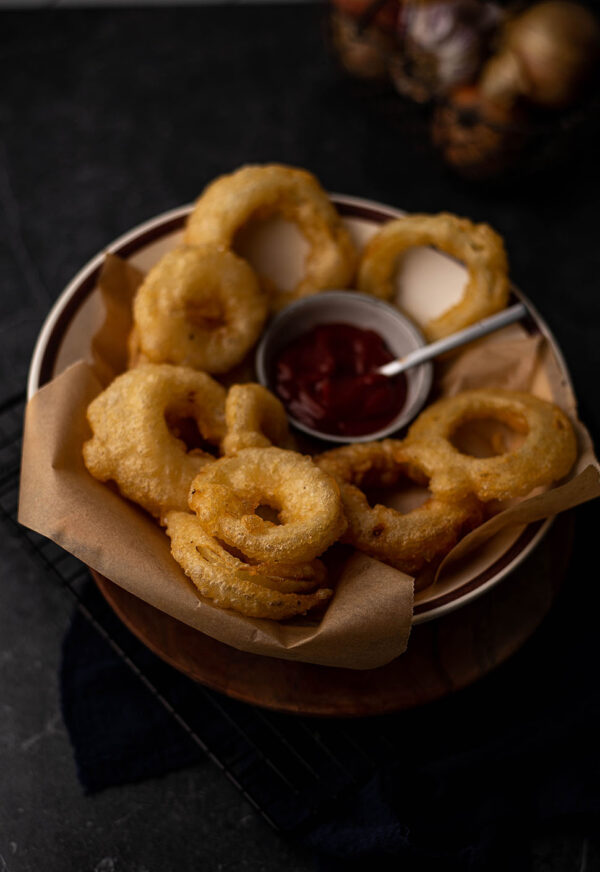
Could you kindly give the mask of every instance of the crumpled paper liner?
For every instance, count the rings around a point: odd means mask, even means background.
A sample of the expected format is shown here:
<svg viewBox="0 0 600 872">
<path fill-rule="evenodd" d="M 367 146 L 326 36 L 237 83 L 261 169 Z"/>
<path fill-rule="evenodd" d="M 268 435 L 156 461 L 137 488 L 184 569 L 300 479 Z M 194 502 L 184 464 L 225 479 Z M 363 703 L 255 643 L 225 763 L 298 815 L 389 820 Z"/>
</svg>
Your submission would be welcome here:
<svg viewBox="0 0 600 872">
<path fill-rule="evenodd" d="M 413 579 L 367 556 L 341 548 L 335 566 L 335 596 L 319 620 L 310 617 L 282 623 L 248 618 L 231 611 L 218 609 L 202 598 L 170 555 L 169 541 L 163 529 L 144 511 L 121 497 L 113 487 L 94 480 L 83 464 L 81 446 L 91 435 L 85 414 L 88 404 L 126 364 L 126 341 L 131 325 L 131 302 L 142 275 L 116 256 L 108 255 L 99 285 L 106 305 L 106 319 L 91 343 L 92 362 L 76 362 L 41 390 L 28 402 L 25 423 L 19 512 L 19 522 L 49 538 L 106 577 L 148 603 L 216 639 L 244 651 L 329 666 L 368 670 L 389 662 L 406 650 L 411 627 L 413 603 Z M 445 559 L 436 576 L 438 585 L 446 567 L 460 560 L 505 525 L 523 525 L 550 516 L 600 495 L 600 475 L 588 433 L 577 419 L 574 400 L 554 360 L 540 337 L 528 337 L 519 329 L 507 328 L 488 342 L 481 341 L 446 363 L 438 385 L 445 394 L 473 386 L 497 386 L 550 394 L 570 414 L 578 434 L 580 449 L 578 463 L 567 483 L 507 509 L 465 537 Z"/>
<path fill-rule="evenodd" d="M 232 611 L 218 609 L 203 600 L 170 555 L 170 542 L 163 529 L 145 512 L 90 475 L 83 464 L 81 446 L 91 435 L 85 416 L 86 408 L 102 387 L 89 364 L 80 361 L 34 395 L 26 411 L 19 517 L 20 522 L 49 538 L 112 581 L 161 610 L 215 638 L 242 650 L 329 665 L 370 668 L 389 661 L 405 649 L 410 629 L 412 609 L 412 579 L 361 555 L 352 555 L 342 568 L 333 601 L 318 624 L 313 626 L 309 620 L 282 623 L 247 618 Z"/>
<path fill-rule="evenodd" d="M 105 312 L 104 322 L 92 338 L 91 349 L 94 369 L 104 389 L 118 374 L 126 370 L 128 365 L 128 340 L 132 325 L 132 305 L 135 294 L 144 277 L 143 273 L 123 259 L 109 253 L 105 258 L 99 281 L 99 285 Z"/>
</svg>

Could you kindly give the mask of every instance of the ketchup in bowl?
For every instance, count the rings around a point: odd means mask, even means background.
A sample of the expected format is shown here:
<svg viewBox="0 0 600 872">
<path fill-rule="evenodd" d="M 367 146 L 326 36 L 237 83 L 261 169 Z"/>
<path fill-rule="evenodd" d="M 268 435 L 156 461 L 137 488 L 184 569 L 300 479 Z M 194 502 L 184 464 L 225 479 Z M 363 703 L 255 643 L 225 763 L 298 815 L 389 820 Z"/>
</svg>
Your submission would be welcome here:
<svg viewBox="0 0 600 872">
<path fill-rule="evenodd" d="M 292 417 L 306 426 L 324 433 L 342 436 L 359 436 L 379 431 L 397 418 L 407 399 L 407 382 L 403 373 L 390 378 L 377 373 L 375 369 L 396 358 L 377 332 L 345 323 L 327 323 L 318 325 L 297 337 L 277 355 L 274 362 L 273 385 L 276 393 Z"/>
</svg>

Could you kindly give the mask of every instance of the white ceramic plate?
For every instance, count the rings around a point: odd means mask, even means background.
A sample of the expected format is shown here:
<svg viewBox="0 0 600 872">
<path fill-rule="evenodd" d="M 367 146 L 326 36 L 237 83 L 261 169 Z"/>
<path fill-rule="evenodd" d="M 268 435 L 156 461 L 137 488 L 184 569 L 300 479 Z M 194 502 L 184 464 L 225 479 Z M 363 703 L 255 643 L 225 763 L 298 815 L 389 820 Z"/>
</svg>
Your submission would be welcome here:
<svg viewBox="0 0 600 872">
<path fill-rule="evenodd" d="M 102 303 L 97 288 L 97 282 L 106 252 L 110 252 L 126 259 L 142 271 L 146 271 L 168 250 L 180 241 L 183 226 L 192 206 L 185 206 L 155 217 L 120 237 L 83 267 L 61 294 L 47 317 L 37 341 L 31 363 L 28 381 L 29 396 L 75 361 L 83 359 L 91 362 L 90 339 L 103 320 Z M 413 622 L 417 624 L 433 619 L 459 608 L 487 591 L 514 570 L 539 543 L 550 527 L 551 519 L 517 530 L 505 530 L 471 556 L 467 569 L 445 574 L 442 582 L 417 594 Z M 404 310 L 421 322 L 443 311 L 460 298 L 466 275 L 464 268 L 450 258 L 429 248 L 417 248 L 406 257 L 398 281 L 398 298 Z M 305 243 L 293 225 L 279 221 L 268 221 L 242 242 L 242 253 L 281 284 L 290 288 L 301 273 Z M 404 214 L 399 210 L 366 200 L 340 195 L 331 196 L 357 244 L 362 246 L 379 224 Z M 521 293 L 515 290 L 514 294 L 529 304 L 533 318 L 533 329 L 544 335 L 564 384 L 570 386 L 570 378 L 558 346 L 548 328 Z"/>
</svg>

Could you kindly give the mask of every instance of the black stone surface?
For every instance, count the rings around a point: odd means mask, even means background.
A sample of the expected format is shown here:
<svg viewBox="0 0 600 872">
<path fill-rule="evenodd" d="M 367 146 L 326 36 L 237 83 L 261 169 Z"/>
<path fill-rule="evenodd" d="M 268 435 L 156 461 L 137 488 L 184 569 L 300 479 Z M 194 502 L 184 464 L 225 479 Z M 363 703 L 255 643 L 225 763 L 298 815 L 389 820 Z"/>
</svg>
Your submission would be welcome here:
<svg viewBox="0 0 600 872">
<path fill-rule="evenodd" d="M 316 173 L 327 189 L 378 200 L 414 211 L 447 210 L 492 223 L 505 237 L 514 282 L 526 292 L 553 329 L 568 362 L 580 403 L 580 413 L 598 443 L 600 415 L 597 386 L 600 358 L 597 137 L 583 138 L 560 165 L 537 174 L 492 185 L 462 181 L 439 163 L 426 138 L 424 111 L 345 79 L 328 53 L 322 6 L 190 7 L 2 12 L 0 26 L 0 404 L 23 390 L 34 341 L 48 309 L 77 269 L 115 237 L 147 218 L 193 199 L 208 180 L 245 162 L 274 160 L 304 166 Z M 169 774 L 86 796 L 80 784 L 60 711 L 58 680 L 62 641 L 71 618 L 71 604 L 59 586 L 34 562 L 20 540 L 3 527 L 0 594 L 0 871 L 171 872 L 195 869 L 267 871 L 316 869 L 312 856 L 272 831 L 208 759 Z M 532 868 L 541 872 L 588 871 L 600 868 L 597 836 L 588 824 L 575 831 L 566 825 L 529 833 Z M 580 511 L 577 567 L 583 610 L 598 608 L 595 577 L 582 584 L 581 571 L 596 560 L 597 507 Z M 595 682 L 594 649 L 589 649 L 592 663 L 581 663 L 580 683 Z"/>
</svg>

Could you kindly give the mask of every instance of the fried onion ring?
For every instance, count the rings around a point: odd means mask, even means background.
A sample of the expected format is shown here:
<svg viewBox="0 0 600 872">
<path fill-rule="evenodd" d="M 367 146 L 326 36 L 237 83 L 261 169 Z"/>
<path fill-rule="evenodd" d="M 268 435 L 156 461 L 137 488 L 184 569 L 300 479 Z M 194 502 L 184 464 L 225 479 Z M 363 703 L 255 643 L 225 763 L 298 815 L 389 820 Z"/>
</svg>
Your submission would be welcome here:
<svg viewBox="0 0 600 872">
<path fill-rule="evenodd" d="M 266 447 L 273 445 L 287 448 L 290 438 L 287 415 L 281 401 L 259 383 L 233 384 L 228 392 L 225 405 L 225 416 L 227 432 L 222 444 L 222 454 L 233 455 L 244 449 L 252 447 Z"/>
<path fill-rule="evenodd" d="M 136 351 L 152 362 L 183 365 L 211 373 L 224 373 L 240 362 L 259 338 L 268 313 L 268 302 L 250 265 L 230 251 L 217 250 L 210 247 L 181 246 L 164 255 L 149 272 L 136 294 L 133 306 L 134 336 L 130 341 L 130 360 Z"/>
<path fill-rule="evenodd" d="M 421 505 L 405 513 L 381 504 L 370 506 L 363 487 L 392 487 L 405 478 L 422 485 L 428 480 L 416 463 L 404 465 L 398 458 L 398 450 L 403 443 L 393 440 L 379 442 L 353 444 L 330 450 L 316 457 L 315 463 L 338 480 L 348 527 L 341 541 L 352 545 L 359 550 L 410 575 L 415 575 L 433 561 L 445 555 L 465 533 L 481 523 L 483 517 L 482 504 L 470 494 L 459 500 L 444 500 L 432 496 Z"/>
<path fill-rule="evenodd" d="M 390 221 L 381 228 L 368 243 L 359 264 L 357 286 L 360 291 L 391 301 L 395 295 L 394 280 L 401 257 L 412 247 L 430 245 L 463 262 L 468 272 L 468 278 L 461 300 L 439 316 L 422 325 L 423 333 L 430 342 L 451 334 L 483 318 L 498 312 L 506 306 L 509 294 L 508 263 L 502 238 L 486 223 L 475 224 L 468 220 L 448 213 L 441 213 L 436 215 L 414 214 Z"/>
<path fill-rule="evenodd" d="M 403 446 L 403 460 L 417 464 L 430 478 L 430 489 L 436 496 L 455 497 L 471 492 L 484 502 L 495 499 L 507 499 L 523 496 L 540 486 L 546 486 L 564 477 L 574 464 L 577 454 L 576 436 L 568 417 L 555 405 L 530 394 L 498 389 L 481 389 L 468 391 L 438 401 L 423 411 L 411 426 Z M 452 437 L 463 424 L 482 419 L 491 419 L 502 423 L 524 437 L 521 445 L 500 455 L 488 457 L 474 457 L 461 452 L 452 442 Z"/>
<path fill-rule="evenodd" d="M 304 613 L 327 602 L 333 594 L 331 589 L 317 586 L 326 578 L 325 570 L 320 560 L 306 565 L 252 565 L 232 555 L 213 538 L 206 534 L 195 515 L 172 511 L 165 515 L 166 531 L 171 540 L 171 553 L 202 595 L 212 600 L 216 607 L 232 609 L 249 617 L 280 620 Z"/>
<path fill-rule="evenodd" d="M 245 449 L 235 457 L 223 457 L 201 470 L 191 484 L 189 504 L 207 533 L 238 549 L 248 558 L 269 563 L 310 561 L 320 555 L 339 538 L 346 526 L 338 486 L 334 479 L 314 465 L 310 457 L 275 447 Z M 257 512 L 258 507 L 269 507 L 277 513 L 278 523 L 262 518 Z"/>
<path fill-rule="evenodd" d="M 127 368 L 131 369 L 147 363 L 152 362 L 141 352 L 137 328 L 133 326 L 128 336 L 127 343 Z"/>
<path fill-rule="evenodd" d="M 90 473 L 101 481 L 114 480 L 122 494 L 140 505 L 157 518 L 168 509 L 186 510 L 190 483 L 202 468 L 214 462 L 214 457 L 198 448 L 188 451 L 186 444 L 169 429 L 168 419 L 194 418 L 200 435 L 208 442 L 218 446 L 225 433 L 224 417 L 225 389 L 206 374 L 189 368 L 168 365 L 147 364 L 118 376 L 88 407 L 87 417 L 94 436 L 83 445 L 83 459 Z"/>
<path fill-rule="evenodd" d="M 353 279 L 357 256 L 353 243 L 336 210 L 315 176 L 304 170 L 277 164 L 247 165 L 230 174 L 219 177 L 208 186 L 197 201 L 187 223 L 184 240 L 191 245 L 207 244 L 235 249 L 236 234 L 253 219 L 262 220 L 276 214 L 296 224 L 310 247 L 306 258 L 304 275 L 294 289 L 289 292 L 276 287 L 270 279 L 261 275 L 262 284 L 270 293 L 272 310 L 276 311 L 296 299 L 327 289 L 348 287 Z"/>
</svg>

